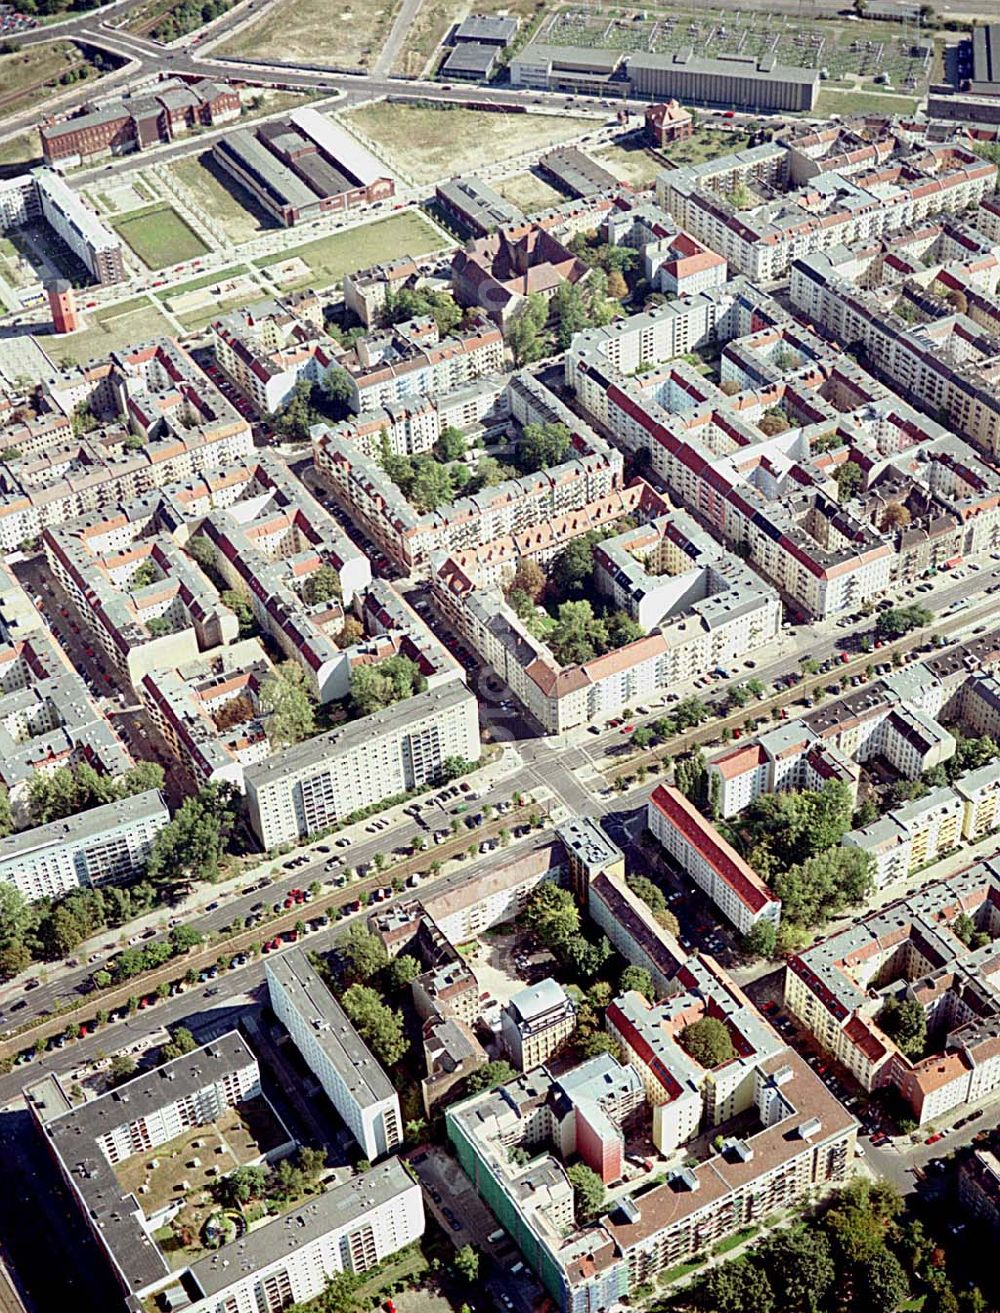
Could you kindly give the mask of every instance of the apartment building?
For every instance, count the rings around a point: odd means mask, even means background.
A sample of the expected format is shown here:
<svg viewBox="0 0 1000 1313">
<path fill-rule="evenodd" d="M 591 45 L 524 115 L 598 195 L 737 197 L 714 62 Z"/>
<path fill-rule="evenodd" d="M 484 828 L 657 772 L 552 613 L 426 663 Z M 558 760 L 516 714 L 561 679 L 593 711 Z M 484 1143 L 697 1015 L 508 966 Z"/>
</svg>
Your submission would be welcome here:
<svg viewBox="0 0 1000 1313">
<path fill-rule="evenodd" d="M 266 968 L 269 1002 L 277 1018 L 282 1022 L 305 1061 L 369 1161 L 378 1161 L 394 1151 L 403 1140 L 398 1096 L 389 1079 L 301 949 L 296 948 L 267 959 Z"/>
<path fill-rule="evenodd" d="M 976 1220 L 995 1232 L 1000 1228 L 1000 1159 L 988 1148 L 975 1148 L 970 1155 L 960 1162 L 958 1174 L 958 1199 L 962 1209 Z"/>
<path fill-rule="evenodd" d="M 840 340 L 860 344 L 875 367 L 907 395 L 915 397 L 919 405 L 994 457 L 1000 449 L 1000 403 L 997 398 L 997 380 L 1000 375 L 1000 346 L 995 328 L 989 332 L 965 314 L 944 314 L 914 328 L 892 312 L 892 303 L 854 285 L 850 251 L 840 247 L 797 259 L 791 268 L 790 295 L 794 306 Z"/>
<path fill-rule="evenodd" d="M 0 882 L 12 885 L 29 901 L 45 898 L 58 898 L 74 889 L 96 887 L 134 879 L 142 874 L 156 835 L 170 820 L 169 811 L 159 791 L 151 790 L 47 824 L 0 838 Z"/>
<path fill-rule="evenodd" d="M 409 984 L 416 1012 L 424 1022 L 437 1018 L 452 1018 L 470 1027 L 479 1020 L 482 1011 L 477 977 L 459 950 L 443 932 L 419 901 L 414 900 L 375 911 L 368 917 L 368 927 L 382 942 L 390 959 L 405 951 L 422 968 Z"/>
<path fill-rule="evenodd" d="M 417 397 L 446 393 L 468 385 L 480 377 L 502 372 L 505 364 L 502 332 L 483 319 L 442 339 L 432 318 L 419 318 L 385 328 L 358 340 L 353 347 L 338 357 L 337 365 L 347 373 L 352 393 L 349 405 L 356 414 L 399 403 L 409 403 Z"/>
<path fill-rule="evenodd" d="M 211 324 L 212 345 L 220 367 L 263 416 L 272 415 L 288 402 L 300 382 L 320 383 L 334 359 L 332 342 L 324 333 L 277 301 L 269 300 L 229 313 Z"/>
<path fill-rule="evenodd" d="M 353 430 L 317 425 L 312 432 L 314 463 L 344 509 L 358 518 L 379 547 L 406 569 L 425 564 L 435 552 L 491 546 L 501 539 L 536 529 L 564 516 L 571 518 L 590 503 L 610 496 L 622 488 L 622 455 L 601 438 L 530 374 L 514 375 L 505 385 L 505 397 L 494 402 L 492 387 L 487 405 L 512 416 L 521 426 L 536 422 L 564 422 L 572 434 L 571 454 L 568 460 L 553 469 L 511 479 L 423 514 L 416 512 L 376 459 L 357 446 Z"/>
<path fill-rule="evenodd" d="M 24 1092 L 28 1109 L 74 1201 L 118 1283 L 126 1303 L 162 1287 L 171 1281 L 171 1268 L 158 1244 L 150 1240 L 139 1202 L 124 1191 L 114 1167 L 141 1153 L 149 1154 L 187 1129 L 213 1123 L 224 1111 L 261 1095 L 258 1062 L 238 1032 L 233 1031 L 95 1099 L 75 1104 L 54 1074 L 28 1086 Z"/>
<path fill-rule="evenodd" d="M 0 647 L 0 778 L 15 804 L 25 801 L 36 773 L 86 763 L 108 778 L 121 775 L 133 765 L 132 759 L 97 700 L 92 696 L 82 678 L 71 667 L 46 630 L 41 629 L 16 642 Z"/>
<path fill-rule="evenodd" d="M 631 1177 L 632 1189 L 616 1189 L 612 1211 L 584 1229 L 574 1225 L 572 1191 L 563 1164 L 574 1152 L 609 1184 L 623 1174 L 625 1136 L 647 1101 L 638 1069 L 605 1056 L 585 1063 L 555 1080 L 544 1067 L 447 1110 L 448 1136 L 470 1181 L 536 1273 L 560 1310 L 570 1313 L 606 1308 L 651 1282 L 664 1270 L 707 1249 L 747 1225 L 849 1177 L 857 1124 L 798 1056 L 779 1044 L 776 1052 L 760 1058 L 747 1085 L 749 1126 L 740 1137 L 726 1137 L 720 1150 L 695 1167 L 654 1165 L 661 1182 Z M 525 1156 L 510 1154 L 513 1147 L 525 1149 Z"/>
<path fill-rule="evenodd" d="M 789 958 L 785 980 L 785 1004 L 821 1044 L 849 1069 L 867 1090 L 889 1085 L 896 1088 L 920 1126 L 1000 1089 L 1000 993 L 997 985 L 995 940 L 1000 930 L 1000 873 L 994 860 L 972 866 L 873 913 L 843 931 Z M 925 1011 L 934 1051 L 919 1060 L 905 1057 L 879 1023 L 887 999 L 915 1000 Z M 965 916 L 986 941 L 973 940 L 971 948 L 959 934 L 958 916 Z"/>
<path fill-rule="evenodd" d="M 963 210 L 987 197 L 995 187 L 996 168 L 956 142 L 928 146 L 916 153 L 909 143 L 890 139 L 870 147 L 868 170 L 842 167 L 833 159 L 827 171 L 813 173 L 806 185 L 771 200 L 775 184 L 787 183 L 797 161 L 795 141 L 786 147 L 772 143 L 688 168 L 663 172 L 657 180 L 657 200 L 688 233 L 724 257 L 732 268 L 760 283 L 785 276 L 796 259 L 837 246 L 860 247 L 888 232 L 918 225 L 930 215 Z M 730 196 L 735 183 L 748 188 L 765 179 L 771 184 L 751 205 L 737 209 Z"/>
<path fill-rule="evenodd" d="M 761 583 L 744 562 L 726 552 L 684 513 L 656 514 L 667 506 L 654 490 L 637 479 L 621 494 L 550 522 L 543 532 L 531 530 L 447 557 L 443 552 L 432 557 L 434 598 L 438 610 L 509 686 L 546 729 L 555 733 L 616 715 L 625 707 L 653 696 L 706 670 L 735 663 L 774 640 L 780 632 L 781 608 L 777 595 Z M 511 607 L 503 593 L 522 555 L 546 562 L 566 540 L 629 513 L 646 522 L 602 541 L 595 554 L 595 582 L 599 591 L 640 625 L 644 636 L 617 649 L 577 665 L 563 666 Z"/>
<path fill-rule="evenodd" d="M 435 187 L 435 196 L 444 213 L 464 231 L 476 237 L 483 237 L 499 229 L 524 224 L 524 213 L 519 209 L 474 175 L 451 178 Z"/>
<path fill-rule="evenodd" d="M 96 284 L 105 285 L 121 282 L 126 276 L 122 244 L 117 236 L 84 202 L 80 194 L 72 190 L 60 175 L 48 169 L 38 169 L 33 172 L 39 214 L 87 269 Z"/>
<path fill-rule="evenodd" d="M 857 848 L 871 856 L 874 862 L 874 879 L 879 887 L 889 884 L 941 858 L 960 844 L 965 807 L 962 798 L 954 788 L 941 787 L 892 811 L 869 825 L 845 834 L 841 841 L 844 846 Z"/>
<path fill-rule="evenodd" d="M 639 1073 L 647 1100 L 653 1107 L 652 1137 L 659 1152 L 669 1154 L 710 1127 L 720 1126 L 753 1109 L 758 1090 L 759 1068 L 784 1050 L 784 1043 L 722 970 L 710 958 L 691 957 L 678 973 L 672 995 L 653 1004 L 634 991 L 617 997 L 609 1007 L 606 1020 L 609 1033 L 621 1043 L 623 1059 Z M 734 1057 L 713 1069 L 706 1069 L 684 1049 L 684 1029 L 705 1017 L 713 1017 L 725 1026 L 733 1044 Z"/>
<path fill-rule="evenodd" d="M 72 1101 L 54 1075 L 25 1090 L 29 1110 L 122 1290 L 124 1310 L 154 1305 L 200 1313 L 276 1313 L 294 1303 L 306 1303 L 321 1294 L 331 1277 L 343 1271 L 363 1274 L 421 1236 L 424 1224 L 420 1187 L 394 1157 L 309 1198 L 306 1203 L 187 1264 L 168 1263 L 134 1194 L 124 1195 L 114 1165 L 149 1151 L 191 1128 L 211 1124 L 228 1109 L 261 1096 L 257 1062 L 237 1032 L 233 1032 L 98 1099 L 79 1105 Z M 134 1098 L 139 1116 L 126 1125 L 115 1125 Z"/>
<path fill-rule="evenodd" d="M 449 756 L 478 762 L 481 752 L 477 700 L 459 677 L 330 732 L 278 752 L 243 772 L 251 825 L 266 850 L 299 839 L 336 824 L 361 809 L 437 782 Z"/>
<path fill-rule="evenodd" d="M 694 881 L 743 935 L 747 935 L 759 921 L 768 921 L 776 927 L 780 919 L 781 902 L 716 829 L 679 790 L 669 785 L 657 785 L 650 797 L 647 808 L 647 825 L 654 838 L 662 845 L 665 851 Z"/>
<path fill-rule="evenodd" d="M 528 1071 L 547 1062 L 569 1038 L 576 1026 L 576 1007 L 558 982 L 549 977 L 512 995 L 501 1012 L 501 1041 L 515 1068 L 521 1071 Z"/>
<path fill-rule="evenodd" d="M 159 339 L 111 355 L 82 368 L 55 369 L 40 382 L 50 408 L 67 416 L 84 409 L 97 416 L 98 426 L 80 437 L 38 449 L 4 463 L 0 473 L 0 547 L 9 552 L 48 529 L 102 508 L 129 502 L 149 492 L 237 462 L 253 450 L 252 429 L 176 341 Z"/>
<path fill-rule="evenodd" d="M 588 266 L 563 245 L 550 229 L 533 221 L 516 226 L 502 227 L 459 248 L 452 259 L 451 274 L 456 299 L 463 305 L 478 308 L 500 328 L 508 324 L 524 303 L 529 292 L 549 302 L 561 285 L 579 285 L 589 274 Z"/>
</svg>

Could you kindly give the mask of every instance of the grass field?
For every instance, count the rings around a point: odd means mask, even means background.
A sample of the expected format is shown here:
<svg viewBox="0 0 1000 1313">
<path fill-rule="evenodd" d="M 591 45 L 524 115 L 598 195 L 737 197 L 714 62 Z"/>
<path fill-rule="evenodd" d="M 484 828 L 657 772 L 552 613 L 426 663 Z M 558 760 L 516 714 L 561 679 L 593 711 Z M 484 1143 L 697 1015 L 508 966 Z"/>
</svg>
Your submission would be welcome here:
<svg viewBox="0 0 1000 1313">
<path fill-rule="evenodd" d="M 197 202 L 225 231 L 235 244 L 240 244 L 253 238 L 266 228 L 275 226 L 251 195 L 233 179 L 227 177 L 213 160 L 211 152 L 207 151 L 197 156 L 192 156 L 169 165 L 170 170 L 192 194 Z"/>
<path fill-rule="evenodd" d="M 0 55 L 0 118 L 11 115 L 45 98 L 39 92 L 39 87 L 55 87 L 61 76 L 74 70 L 85 68 L 92 74 L 94 69 L 84 58 L 76 46 L 69 42 L 57 41 L 29 47 L 15 53 Z"/>
<path fill-rule="evenodd" d="M 638 141 L 627 146 L 613 145 L 595 152 L 593 158 L 611 172 L 619 181 L 631 184 L 637 187 L 644 187 L 654 182 L 657 176 L 664 168 L 664 163 Z"/>
<path fill-rule="evenodd" d="M 744 149 L 749 138 L 742 132 L 719 130 L 703 127 L 696 127 L 689 138 L 680 142 L 667 145 L 661 153 L 669 161 L 678 165 L 700 164 L 714 158 Z"/>
<path fill-rule="evenodd" d="M 37 132 L 25 132 L 12 138 L 0 145 L 0 164 L 8 164 L 23 163 L 28 164 L 41 163 L 41 153 L 39 140 Z"/>
<path fill-rule="evenodd" d="M 195 258 L 206 253 L 208 249 L 201 239 L 172 207 L 161 204 L 114 219 L 111 223 L 121 237 L 151 270 Z"/>
<path fill-rule="evenodd" d="M 823 116 L 836 113 L 845 114 L 866 112 L 900 114 L 907 114 L 913 111 L 917 103 L 916 97 L 871 93 L 864 91 L 838 90 L 824 87 L 820 89 L 814 116 Z"/>
<path fill-rule="evenodd" d="M 544 180 L 529 172 L 516 174 L 495 184 L 495 189 L 506 199 L 517 206 L 526 213 L 549 208 L 562 202 L 565 198 L 559 191 Z"/>
<path fill-rule="evenodd" d="M 446 244 L 441 235 L 420 214 L 407 212 L 310 242 L 254 262 L 264 270 L 289 259 L 299 258 L 309 266 L 310 274 L 293 284 L 282 284 L 286 288 L 311 284 L 319 288 L 330 286 L 348 273 L 405 253 L 417 256 L 442 247 Z"/>
<path fill-rule="evenodd" d="M 421 185 L 531 152 L 535 157 L 548 147 L 578 137 L 594 126 L 594 120 L 562 115 L 494 113 L 463 109 L 444 109 L 377 102 L 345 113 L 341 119 L 347 127 L 355 125 L 379 147 L 391 167 Z"/>
<path fill-rule="evenodd" d="M 57 339 L 49 349 L 54 359 L 80 363 L 106 354 L 112 350 L 128 347 L 156 336 L 171 335 L 174 331 L 170 323 L 155 305 L 143 296 L 127 302 L 100 310 L 92 317 L 95 323 L 93 328 Z"/>
<path fill-rule="evenodd" d="M 368 68 L 373 63 L 385 41 L 401 0 L 375 0 L 370 5 L 361 0 L 285 0 L 264 12 L 259 19 L 219 47 L 219 54 L 261 56 L 279 60 L 301 60 L 343 68 Z"/>
</svg>

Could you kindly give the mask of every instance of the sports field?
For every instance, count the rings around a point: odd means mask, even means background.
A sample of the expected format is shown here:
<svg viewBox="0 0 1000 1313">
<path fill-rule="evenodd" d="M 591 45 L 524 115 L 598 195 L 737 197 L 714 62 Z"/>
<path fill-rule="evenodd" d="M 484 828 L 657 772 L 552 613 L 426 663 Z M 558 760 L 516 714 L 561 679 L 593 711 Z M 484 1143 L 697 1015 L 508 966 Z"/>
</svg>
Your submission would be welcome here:
<svg viewBox="0 0 1000 1313">
<path fill-rule="evenodd" d="M 286 290 L 310 284 L 318 288 L 328 287 L 342 279 L 343 275 L 402 254 L 418 256 L 445 246 L 447 240 L 417 212 L 409 211 L 376 222 L 352 228 L 255 261 L 258 267 L 270 270 L 286 261 L 302 261 L 308 270 L 302 277 L 281 284 Z"/>
<path fill-rule="evenodd" d="M 154 270 L 204 255 L 208 248 L 177 212 L 170 205 L 160 204 L 111 220 L 113 227 L 149 269 Z"/>
</svg>

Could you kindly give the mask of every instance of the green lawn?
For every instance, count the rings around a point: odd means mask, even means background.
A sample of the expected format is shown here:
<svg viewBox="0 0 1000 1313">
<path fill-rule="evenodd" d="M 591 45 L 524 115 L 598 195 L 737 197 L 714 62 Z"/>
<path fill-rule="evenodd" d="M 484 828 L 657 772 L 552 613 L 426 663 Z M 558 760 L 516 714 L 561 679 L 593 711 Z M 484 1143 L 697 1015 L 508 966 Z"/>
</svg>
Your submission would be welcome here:
<svg viewBox="0 0 1000 1313">
<path fill-rule="evenodd" d="M 915 97 L 902 95 L 871 93 L 864 91 L 842 90 L 820 88 L 816 109 L 812 112 L 816 116 L 827 116 L 835 113 L 844 114 L 869 112 L 874 113 L 909 114 L 914 110 L 918 102 Z"/>
<path fill-rule="evenodd" d="M 207 252 L 208 248 L 177 212 L 170 205 L 160 204 L 112 220 L 113 227 L 144 264 L 153 270 L 201 256 Z"/>
<path fill-rule="evenodd" d="M 445 246 L 447 241 L 416 211 L 408 211 L 378 221 L 349 229 L 255 261 L 259 268 L 268 269 L 286 260 L 298 258 L 307 263 L 310 272 L 294 282 L 280 284 L 285 290 L 313 283 L 318 288 L 331 286 L 346 274 L 403 254 L 418 256 Z"/>
<path fill-rule="evenodd" d="M 144 296 L 102 309 L 92 316 L 94 327 L 54 340 L 49 350 L 56 360 L 80 363 L 106 355 L 113 350 L 126 348 L 157 336 L 172 335 L 174 331 L 170 323 L 155 305 Z"/>
</svg>

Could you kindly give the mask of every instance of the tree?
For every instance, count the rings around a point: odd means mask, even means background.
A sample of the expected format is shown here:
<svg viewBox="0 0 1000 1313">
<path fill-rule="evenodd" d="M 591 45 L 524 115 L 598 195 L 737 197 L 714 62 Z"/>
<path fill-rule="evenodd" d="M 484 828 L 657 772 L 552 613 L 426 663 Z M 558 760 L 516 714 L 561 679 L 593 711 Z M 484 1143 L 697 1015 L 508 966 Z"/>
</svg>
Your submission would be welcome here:
<svg viewBox="0 0 1000 1313">
<path fill-rule="evenodd" d="M 563 281 L 558 287 L 550 302 L 552 317 L 556 325 L 557 346 L 562 350 L 568 349 L 574 336 L 588 326 L 588 316 L 582 294 L 578 285 Z"/>
<path fill-rule="evenodd" d="M 350 978 L 354 981 L 364 982 L 386 967 L 388 958 L 385 948 L 381 940 L 360 924 L 355 924 L 337 944 L 338 953 L 343 960 Z"/>
<path fill-rule="evenodd" d="M 599 539 L 593 532 L 574 539 L 553 558 L 549 568 L 549 575 L 554 589 L 561 598 L 570 599 L 583 597 L 591 584 L 594 570 L 594 550 Z"/>
<path fill-rule="evenodd" d="M 242 1165 L 218 1181 L 214 1189 L 218 1202 L 229 1207 L 243 1206 L 254 1200 L 264 1196 L 268 1181 L 268 1172 L 265 1167 L 258 1165 Z"/>
<path fill-rule="evenodd" d="M 838 488 L 838 498 L 843 503 L 848 502 L 856 493 L 863 479 L 863 472 L 860 466 L 855 462 L 849 460 L 836 467 L 833 476 Z"/>
<path fill-rule="evenodd" d="M 827 1238 L 821 1231 L 802 1228 L 797 1230 L 790 1229 L 777 1232 L 760 1247 L 760 1258 L 764 1267 L 781 1290 L 781 1313 L 816 1313 L 824 1306 L 826 1298 L 836 1279 L 836 1268 Z"/>
<path fill-rule="evenodd" d="M 361 1275 L 350 1271 L 337 1272 L 329 1278 L 326 1286 L 318 1301 L 319 1313 L 357 1313 L 360 1308 L 357 1291 L 363 1279 Z"/>
<path fill-rule="evenodd" d="M 770 958 L 774 953 L 776 945 L 777 935 L 775 927 L 772 922 L 763 919 L 757 921 L 745 937 L 743 943 L 744 950 L 748 956 L 759 958 Z"/>
<path fill-rule="evenodd" d="M 710 1270 L 698 1288 L 698 1306 L 708 1313 L 773 1313 L 775 1306 L 775 1294 L 766 1272 L 751 1258 L 741 1257 Z"/>
<path fill-rule="evenodd" d="M 156 834 L 145 873 L 154 883 L 182 884 L 194 879 L 213 881 L 217 878 L 224 845 L 224 829 L 232 823 L 233 812 L 229 806 L 220 803 L 217 793 L 218 786 L 207 786 L 196 795 L 185 800 L 170 822 Z"/>
<path fill-rule="evenodd" d="M 807 928 L 819 925 L 848 906 L 862 902 L 874 887 L 874 862 L 871 855 L 858 848 L 834 847 L 784 871 L 778 870 L 773 877 L 774 892 L 783 900 L 783 922 Z"/>
<path fill-rule="evenodd" d="M 0 979 L 9 980 L 27 968 L 33 960 L 31 952 L 23 940 L 15 939 L 0 944 Z"/>
<path fill-rule="evenodd" d="M 335 638 L 336 645 L 342 650 L 354 646 L 364 638 L 364 628 L 360 621 L 352 615 L 346 615 L 340 631 Z"/>
<path fill-rule="evenodd" d="M 308 440 L 310 427 L 322 418 L 312 403 L 312 385 L 306 379 L 299 379 L 284 405 L 274 418 L 274 430 L 283 441 L 304 442 Z M 345 371 L 338 368 L 338 372 L 344 375 Z"/>
<path fill-rule="evenodd" d="M 897 528 L 903 528 L 910 524 L 912 518 L 910 510 L 904 505 L 898 502 L 891 502 L 886 505 L 883 514 L 881 527 L 885 531 Z"/>
<path fill-rule="evenodd" d="M 933 619 L 933 613 L 917 603 L 905 607 L 891 608 L 880 613 L 876 623 L 876 629 L 880 637 L 887 638 L 901 637 L 912 630 L 929 624 Z"/>
<path fill-rule="evenodd" d="M 431 460 L 424 460 L 417 464 L 415 473 L 407 495 L 416 509 L 423 513 L 433 511 L 439 506 L 453 500 L 455 492 L 451 471 L 453 467 L 445 466 Z"/>
<path fill-rule="evenodd" d="M 354 385 L 348 372 L 340 366 L 333 365 L 327 372 L 323 380 L 323 389 L 340 418 L 349 410 L 354 394 Z"/>
<path fill-rule="evenodd" d="M 454 1266 L 456 1271 L 467 1283 L 472 1284 L 478 1279 L 480 1266 L 480 1255 L 470 1244 L 466 1244 L 457 1250 L 454 1257 Z"/>
<path fill-rule="evenodd" d="M 620 271 L 616 270 L 612 270 L 608 275 L 607 284 L 607 295 L 619 301 L 626 300 L 629 294 L 628 286 L 624 277 Z"/>
<path fill-rule="evenodd" d="M 326 1169 L 326 1153 L 323 1149 L 303 1144 L 298 1150 L 296 1156 L 296 1165 L 308 1182 L 315 1182 Z"/>
<path fill-rule="evenodd" d="M 470 1074 L 466 1081 L 466 1093 L 470 1095 L 490 1090 L 516 1079 L 518 1074 L 506 1061 L 492 1061 L 485 1064 Z"/>
<path fill-rule="evenodd" d="M 709 1071 L 731 1060 L 736 1055 L 730 1034 L 724 1023 L 715 1017 L 705 1016 L 683 1028 L 678 1040 L 688 1054 Z"/>
<path fill-rule="evenodd" d="M 909 1296 L 909 1282 L 906 1274 L 896 1255 L 884 1247 L 861 1267 L 855 1287 L 860 1295 L 859 1306 L 860 1313 L 883 1313 L 897 1308 Z"/>
<path fill-rule="evenodd" d="M 619 988 L 623 994 L 634 990 L 651 1001 L 653 997 L 653 986 L 650 972 L 644 968 L 631 964 L 622 972 Z"/>
<path fill-rule="evenodd" d="M 253 637 L 257 631 L 256 621 L 252 605 L 248 597 L 238 589 L 223 589 L 220 594 L 220 599 L 225 606 L 235 614 L 239 624 L 239 638 Z"/>
<path fill-rule="evenodd" d="M 654 735 L 651 728 L 640 726 L 633 733 L 631 737 L 632 744 L 639 750 L 645 750 L 651 745 Z"/>
<path fill-rule="evenodd" d="M 917 1058 L 923 1056 L 927 1041 L 927 1028 L 926 1015 L 920 1003 L 912 999 L 899 1000 L 890 997 L 885 1002 L 878 1018 L 881 1029 L 893 1040 L 904 1055 L 911 1058 Z"/>
<path fill-rule="evenodd" d="M 13 884 L 3 881 L 0 885 L 0 941 L 5 942 L 21 938 L 28 925 L 31 917 L 29 906 L 24 896 Z"/>
<path fill-rule="evenodd" d="M 203 570 L 210 572 L 215 572 L 216 554 L 213 543 L 207 536 L 200 534 L 190 537 L 186 545 L 186 549 L 188 553 Z"/>
<path fill-rule="evenodd" d="M 161 1060 L 168 1061 L 186 1055 L 198 1047 L 197 1043 L 190 1030 L 184 1027 L 177 1027 L 171 1034 L 170 1040 L 161 1047 Z"/>
<path fill-rule="evenodd" d="M 597 1219 L 601 1212 L 605 1199 L 605 1188 L 600 1176 L 585 1164 L 577 1163 L 568 1168 L 567 1175 L 574 1192 L 574 1210 L 578 1225 L 585 1226 Z"/>
<path fill-rule="evenodd" d="M 607 629 L 603 622 L 595 617 L 592 606 L 588 600 L 563 602 L 559 607 L 555 625 L 547 637 L 548 647 L 563 666 L 582 664 L 607 650 Z"/>
<path fill-rule="evenodd" d="M 422 691 L 426 686 L 426 678 L 422 676 L 416 663 L 407 657 L 395 654 L 374 665 L 357 666 L 351 673 L 351 704 L 355 716 L 363 717 L 371 714 Z"/>
<path fill-rule="evenodd" d="M 665 910 L 667 906 L 667 900 L 662 890 L 651 880 L 646 876 L 639 874 L 633 874 L 627 877 L 627 886 L 655 912 Z"/>
<path fill-rule="evenodd" d="M 111 1088 L 116 1088 L 131 1079 L 137 1073 L 137 1063 L 134 1057 L 126 1054 L 117 1054 L 112 1057 L 108 1071 L 108 1083 Z"/>
<path fill-rule="evenodd" d="M 549 881 L 545 881 L 537 886 L 528 897 L 523 916 L 525 924 L 544 945 L 554 948 L 579 932 L 580 922 L 579 910 L 570 892 Z"/>
<path fill-rule="evenodd" d="M 456 427 L 449 425 L 442 429 L 433 447 L 433 453 L 438 460 L 447 463 L 460 460 L 465 456 L 467 448 L 465 439 L 461 431 Z"/>
<path fill-rule="evenodd" d="M 517 591 L 525 594 L 533 603 L 538 601 L 546 587 L 546 577 L 540 566 L 532 559 L 528 557 L 522 557 L 519 561 L 514 575 L 506 590 L 509 597 L 512 592 Z"/>
<path fill-rule="evenodd" d="M 734 209 L 739 210 L 750 208 L 752 204 L 752 196 L 747 186 L 741 182 L 736 182 L 729 193 L 729 200 Z"/>
<path fill-rule="evenodd" d="M 315 734 L 315 719 L 314 704 L 306 685 L 304 671 L 296 662 L 285 661 L 264 678 L 260 690 L 260 706 L 269 742 L 273 748 L 289 746 Z"/>
<path fill-rule="evenodd" d="M 538 358 L 544 350 L 541 336 L 548 318 L 548 306 L 544 298 L 537 294 L 532 294 L 524 301 L 507 326 L 507 342 L 511 349 L 515 366 L 520 367 Z"/>
<path fill-rule="evenodd" d="M 324 563 L 306 579 L 303 590 L 305 600 L 310 604 L 316 604 L 332 600 L 342 600 L 342 588 L 339 575 L 336 569 L 328 564 Z"/>
<path fill-rule="evenodd" d="M 385 1066 L 391 1068 L 401 1060 L 407 1049 L 401 1014 L 390 1009 L 383 1003 L 375 990 L 361 984 L 353 984 L 346 990 L 341 999 L 344 1010 L 378 1060 Z"/>
<path fill-rule="evenodd" d="M 410 984 L 420 972 L 420 966 L 416 958 L 406 953 L 402 953 L 390 962 L 387 973 L 389 986 L 394 992 L 398 992 Z"/>
<path fill-rule="evenodd" d="M 525 474 L 552 468 L 565 460 L 570 449 L 571 435 L 567 426 L 559 422 L 547 423 L 534 423 L 526 425 L 516 451 L 517 465 Z"/>
</svg>

